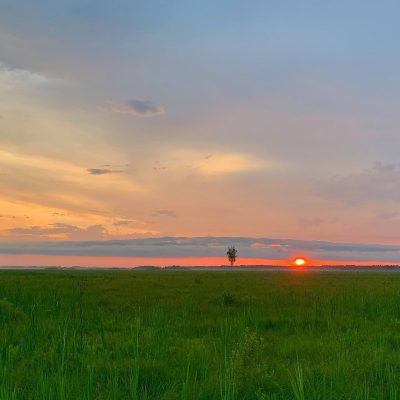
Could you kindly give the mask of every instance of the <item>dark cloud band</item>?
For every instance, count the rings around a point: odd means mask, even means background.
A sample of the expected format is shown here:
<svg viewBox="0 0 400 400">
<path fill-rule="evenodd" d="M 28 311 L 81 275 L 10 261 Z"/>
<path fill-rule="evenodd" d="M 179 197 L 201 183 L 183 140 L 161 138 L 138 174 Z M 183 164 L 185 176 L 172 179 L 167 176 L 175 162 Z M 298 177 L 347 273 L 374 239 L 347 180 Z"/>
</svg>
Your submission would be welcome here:
<svg viewBox="0 0 400 400">
<path fill-rule="evenodd" d="M 212 257 L 225 256 L 226 247 L 233 244 L 238 248 L 240 257 L 246 257 L 280 259 L 288 259 L 299 253 L 316 259 L 358 261 L 379 260 L 383 262 L 393 263 L 400 261 L 400 246 L 373 244 L 336 243 L 331 242 L 262 238 L 230 237 L 162 237 L 125 240 L 72 241 L 12 242 L 6 242 L 0 243 L 0 254 L 37 254 L 60 255 L 95 256 L 157 257 Z"/>
</svg>

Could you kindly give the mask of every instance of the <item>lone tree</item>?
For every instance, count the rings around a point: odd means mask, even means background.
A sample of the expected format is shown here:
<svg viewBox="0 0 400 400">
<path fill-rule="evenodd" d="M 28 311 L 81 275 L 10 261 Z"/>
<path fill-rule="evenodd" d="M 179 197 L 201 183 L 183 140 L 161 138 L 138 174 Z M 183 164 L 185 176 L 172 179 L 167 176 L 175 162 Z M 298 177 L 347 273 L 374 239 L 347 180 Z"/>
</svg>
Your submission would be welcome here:
<svg viewBox="0 0 400 400">
<path fill-rule="evenodd" d="M 236 248 L 234 246 L 230 246 L 229 248 L 228 246 L 227 255 L 228 259 L 231 265 L 232 268 L 236 260 L 237 252 Z"/>
</svg>

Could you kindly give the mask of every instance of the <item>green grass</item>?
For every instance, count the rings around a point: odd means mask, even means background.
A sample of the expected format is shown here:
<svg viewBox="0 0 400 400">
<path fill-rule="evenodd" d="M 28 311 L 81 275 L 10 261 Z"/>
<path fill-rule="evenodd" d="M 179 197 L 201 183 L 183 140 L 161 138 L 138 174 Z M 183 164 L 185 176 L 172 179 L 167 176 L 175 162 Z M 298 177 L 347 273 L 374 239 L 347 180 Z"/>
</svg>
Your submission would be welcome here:
<svg viewBox="0 0 400 400">
<path fill-rule="evenodd" d="M 381 273 L 336 273 L 141 271 L 1 271 L 0 276 L 0 400 L 18 399 L 76 399 L 193 400 L 200 399 L 233 400 L 328 399 L 332 400 L 369 399 L 400 400 L 400 275 Z"/>
</svg>

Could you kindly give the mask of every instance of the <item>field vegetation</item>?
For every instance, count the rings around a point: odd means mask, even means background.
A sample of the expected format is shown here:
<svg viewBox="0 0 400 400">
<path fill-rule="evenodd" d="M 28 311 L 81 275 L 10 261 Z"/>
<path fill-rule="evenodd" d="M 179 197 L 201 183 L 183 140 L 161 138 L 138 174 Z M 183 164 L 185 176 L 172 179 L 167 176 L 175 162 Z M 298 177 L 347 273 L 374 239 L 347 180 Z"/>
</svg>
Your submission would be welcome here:
<svg viewBox="0 0 400 400">
<path fill-rule="evenodd" d="M 400 399 L 400 274 L 392 273 L 233 272 L 195 271 L 98 271 L 2 271 L 0 275 L 0 399 L 59 399 L 203 400 L 279 400 L 288 399 L 301 400 Z"/>
</svg>

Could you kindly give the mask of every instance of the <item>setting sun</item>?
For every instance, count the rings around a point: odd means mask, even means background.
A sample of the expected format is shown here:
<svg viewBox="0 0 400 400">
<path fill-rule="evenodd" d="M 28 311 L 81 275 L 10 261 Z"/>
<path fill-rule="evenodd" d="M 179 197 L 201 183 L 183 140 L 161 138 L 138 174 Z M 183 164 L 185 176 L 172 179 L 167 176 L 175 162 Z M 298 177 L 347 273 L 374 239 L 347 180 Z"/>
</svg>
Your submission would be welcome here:
<svg viewBox="0 0 400 400">
<path fill-rule="evenodd" d="M 296 260 L 295 258 L 294 264 L 297 266 L 303 266 L 307 263 L 306 262 L 303 258 L 297 258 Z"/>
</svg>

